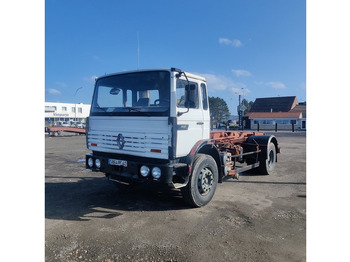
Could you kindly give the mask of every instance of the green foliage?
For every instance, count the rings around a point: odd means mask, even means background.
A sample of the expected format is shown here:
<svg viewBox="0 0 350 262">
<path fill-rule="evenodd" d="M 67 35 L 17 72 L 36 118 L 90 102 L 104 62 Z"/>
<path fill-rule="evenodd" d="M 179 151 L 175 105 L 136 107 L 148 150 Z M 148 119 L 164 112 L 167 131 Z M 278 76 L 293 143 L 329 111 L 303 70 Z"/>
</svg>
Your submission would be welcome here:
<svg viewBox="0 0 350 262">
<path fill-rule="evenodd" d="M 242 105 L 246 108 L 243 112 L 243 115 L 247 114 L 246 113 L 250 112 L 251 108 L 254 103 L 254 102 L 251 101 L 249 102 L 245 99 L 242 100 Z"/>
<path fill-rule="evenodd" d="M 216 97 L 209 97 L 210 115 L 211 119 L 211 123 L 212 125 L 215 124 L 216 126 L 221 122 L 224 120 L 227 120 L 230 115 L 230 113 L 227 104 L 222 98 Z"/>
</svg>

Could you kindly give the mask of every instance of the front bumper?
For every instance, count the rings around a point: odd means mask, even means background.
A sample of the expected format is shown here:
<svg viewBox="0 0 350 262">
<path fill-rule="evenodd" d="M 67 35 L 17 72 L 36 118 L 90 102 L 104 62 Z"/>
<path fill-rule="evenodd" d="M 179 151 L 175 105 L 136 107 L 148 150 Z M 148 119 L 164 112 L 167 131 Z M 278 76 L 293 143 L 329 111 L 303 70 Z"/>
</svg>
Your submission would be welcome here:
<svg viewBox="0 0 350 262">
<path fill-rule="evenodd" d="M 182 163 L 182 165 L 170 163 L 157 163 L 157 161 L 153 162 L 148 159 L 136 158 L 132 158 L 125 156 L 107 156 L 101 155 L 87 154 L 85 164 L 86 162 L 86 168 L 96 172 L 101 172 L 105 173 L 108 178 L 112 180 L 127 184 L 135 182 L 141 183 L 144 182 L 152 182 L 162 184 L 166 184 L 170 186 L 174 187 L 173 181 L 174 176 L 176 176 L 175 181 L 179 180 L 185 180 L 183 177 L 186 176 L 186 168 Z M 109 164 L 109 159 L 115 159 L 127 161 L 127 166 L 119 165 L 113 165 Z M 150 170 L 149 176 L 145 177 L 141 176 L 140 169 L 142 165 L 148 166 Z M 161 171 L 161 175 L 159 179 L 153 178 L 152 173 L 152 167 L 159 167 Z M 96 168 L 96 159 L 100 159 L 101 166 Z M 91 168 L 88 163 L 89 158 L 93 160 L 93 165 Z"/>
</svg>

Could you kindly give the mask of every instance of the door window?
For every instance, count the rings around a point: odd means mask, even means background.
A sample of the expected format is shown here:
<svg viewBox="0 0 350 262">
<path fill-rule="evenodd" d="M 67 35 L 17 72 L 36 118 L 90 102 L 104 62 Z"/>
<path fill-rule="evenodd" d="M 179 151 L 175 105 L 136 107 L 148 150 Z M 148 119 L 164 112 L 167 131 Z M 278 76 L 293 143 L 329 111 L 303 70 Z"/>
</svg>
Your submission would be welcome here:
<svg viewBox="0 0 350 262">
<path fill-rule="evenodd" d="M 193 108 L 197 108 L 199 107 L 198 90 L 198 84 L 194 82 L 189 82 L 189 86 L 187 80 L 185 80 L 177 79 L 176 85 L 176 89 L 177 107 L 180 108 L 188 108 L 186 107 Z M 184 104 L 186 100 L 188 104 Z"/>
</svg>

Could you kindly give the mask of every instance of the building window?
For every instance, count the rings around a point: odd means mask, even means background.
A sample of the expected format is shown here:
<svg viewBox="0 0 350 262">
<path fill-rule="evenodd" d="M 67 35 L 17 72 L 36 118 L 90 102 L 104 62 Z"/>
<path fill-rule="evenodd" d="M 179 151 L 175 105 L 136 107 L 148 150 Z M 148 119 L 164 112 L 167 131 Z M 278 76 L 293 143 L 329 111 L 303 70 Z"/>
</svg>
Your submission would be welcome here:
<svg viewBox="0 0 350 262">
<path fill-rule="evenodd" d="M 78 113 L 82 113 L 82 108 L 80 106 L 78 109 Z"/>
<path fill-rule="evenodd" d="M 279 125 L 290 125 L 294 123 L 294 124 L 298 124 L 298 121 L 296 120 L 292 120 L 282 119 L 280 120 L 276 120 L 276 123 Z"/>
<path fill-rule="evenodd" d="M 284 125 L 289 124 L 289 120 L 276 120 L 276 123 L 279 125 Z"/>
<path fill-rule="evenodd" d="M 76 109 L 75 111 L 75 107 L 72 107 L 72 113 L 75 113 Z"/>
<path fill-rule="evenodd" d="M 67 111 L 67 107 L 62 107 L 62 111 Z"/>
<path fill-rule="evenodd" d="M 56 106 L 45 106 L 45 112 L 55 112 L 56 110 Z"/>
<path fill-rule="evenodd" d="M 257 124 L 264 125 L 274 125 L 278 120 L 276 122 L 273 120 L 254 120 L 253 123 L 257 125 Z"/>
</svg>

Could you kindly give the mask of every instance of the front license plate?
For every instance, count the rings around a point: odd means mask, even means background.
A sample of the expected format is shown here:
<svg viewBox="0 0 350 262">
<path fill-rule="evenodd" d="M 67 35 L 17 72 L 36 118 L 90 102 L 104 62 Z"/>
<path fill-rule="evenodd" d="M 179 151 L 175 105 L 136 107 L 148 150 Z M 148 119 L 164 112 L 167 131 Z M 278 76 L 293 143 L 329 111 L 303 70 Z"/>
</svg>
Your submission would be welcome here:
<svg viewBox="0 0 350 262">
<path fill-rule="evenodd" d="M 127 167 L 127 161 L 123 160 L 112 159 L 108 159 L 108 164 L 111 165 L 122 166 Z"/>
</svg>

